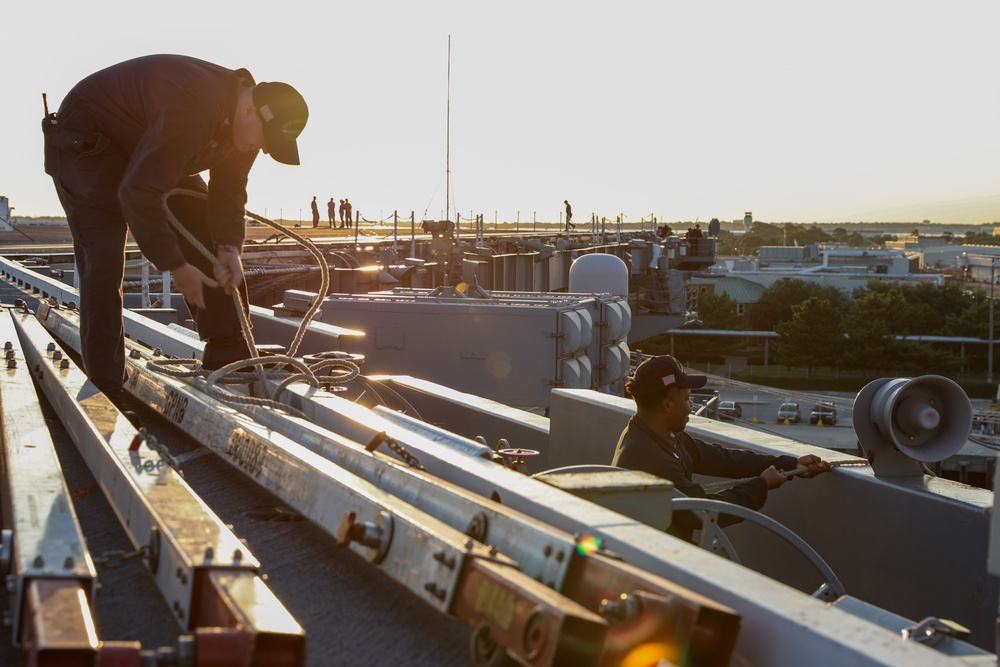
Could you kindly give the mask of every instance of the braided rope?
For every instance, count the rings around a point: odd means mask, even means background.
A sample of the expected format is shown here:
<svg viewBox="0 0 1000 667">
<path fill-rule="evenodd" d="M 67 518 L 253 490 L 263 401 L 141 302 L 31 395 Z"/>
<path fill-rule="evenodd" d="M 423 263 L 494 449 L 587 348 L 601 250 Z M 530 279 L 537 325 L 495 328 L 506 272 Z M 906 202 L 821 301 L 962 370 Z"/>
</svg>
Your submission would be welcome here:
<svg viewBox="0 0 1000 667">
<path fill-rule="evenodd" d="M 286 235 L 302 245 L 313 257 L 320 269 L 321 278 L 320 287 L 315 298 L 303 318 L 288 351 L 289 356 L 295 355 L 305 335 L 308 325 L 312 320 L 318 310 L 330 287 L 329 267 L 325 257 L 318 247 L 307 238 L 249 211 L 245 211 L 246 216 L 253 220 L 269 226 Z"/>
<path fill-rule="evenodd" d="M 219 259 L 186 229 L 174 215 L 167 202 L 171 195 L 184 195 L 204 200 L 208 199 L 209 194 L 184 188 L 175 188 L 164 194 L 161 203 L 168 220 L 176 232 L 184 238 L 196 249 L 211 262 L 213 268 L 219 265 Z M 252 335 L 251 327 L 245 313 L 241 296 L 238 289 L 233 289 L 232 294 L 234 304 L 244 335 L 249 346 L 250 353 L 252 358 L 257 358 L 255 342 Z M 264 384 L 265 378 L 261 375 L 261 384 Z"/>
<path fill-rule="evenodd" d="M 757 477 L 750 477 L 738 479 L 724 480 L 707 484 L 701 485 L 702 489 L 707 493 L 714 493 L 744 483 L 757 479 Z M 830 467 L 858 467 L 871 465 L 867 459 L 851 459 L 829 463 Z M 788 471 L 783 471 L 780 473 L 786 477 L 791 477 L 803 474 L 810 471 L 808 467 L 804 467 Z"/>
<path fill-rule="evenodd" d="M 235 362 L 207 374 L 205 392 L 221 401 L 231 404 L 245 404 L 280 409 L 305 418 L 302 412 L 273 399 L 253 397 L 237 394 L 221 386 L 228 384 L 249 384 L 256 378 L 264 389 L 267 379 L 285 376 L 274 396 L 278 396 L 293 382 L 304 381 L 315 387 L 320 386 L 314 369 L 294 357 L 330 286 L 329 266 L 323 253 L 308 239 L 250 211 L 245 211 L 245 216 L 272 228 L 296 241 L 311 254 L 319 267 L 321 277 L 320 288 L 301 321 L 286 356 L 257 356 L 256 345 L 239 290 L 232 290 L 234 305 L 250 350 L 251 358 Z M 183 188 L 175 188 L 164 194 L 161 203 L 174 230 L 207 258 L 215 268 L 219 263 L 218 258 L 187 230 L 173 214 L 167 203 L 170 196 L 179 195 L 207 199 L 208 194 Z M 178 378 L 205 376 L 207 372 L 196 359 L 156 359 L 147 361 L 147 368 L 167 376 Z M 357 376 L 360 371 L 356 364 L 345 359 L 326 360 L 314 366 L 320 368 L 335 366 L 345 369 L 344 373 L 335 376 L 327 382 L 346 382 Z M 299 374 L 289 374 L 287 370 L 265 372 L 265 366 L 291 366 L 299 370 Z M 248 367 L 256 372 L 237 372 Z"/>
<path fill-rule="evenodd" d="M 342 369 L 347 372 L 336 374 L 331 373 L 323 377 L 332 384 L 341 383 L 345 383 L 355 378 L 360 374 L 360 370 L 357 364 L 347 359 L 335 358 L 323 359 L 309 366 L 313 374 L 317 374 L 321 370 L 328 369 Z"/>
</svg>

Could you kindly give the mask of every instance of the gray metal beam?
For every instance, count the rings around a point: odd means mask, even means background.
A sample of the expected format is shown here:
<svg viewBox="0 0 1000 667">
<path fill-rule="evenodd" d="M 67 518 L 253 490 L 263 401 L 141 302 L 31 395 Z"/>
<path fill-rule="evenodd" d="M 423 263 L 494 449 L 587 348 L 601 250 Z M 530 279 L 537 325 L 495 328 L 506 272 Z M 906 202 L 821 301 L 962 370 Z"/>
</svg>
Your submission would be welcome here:
<svg viewBox="0 0 1000 667">
<path fill-rule="evenodd" d="M 333 536 L 442 613 L 456 614 L 475 627 L 489 627 L 489 635 L 513 655 L 540 664 L 557 664 L 574 647 L 585 646 L 592 660 L 602 651 L 608 622 L 517 569 L 516 562 L 365 480 L 306 449 L 296 442 L 309 427 L 303 423 L 290 435 L 278 433 L 183 382 L 149 370 L 144 360 L 130 359 L 129 392 Z M 476 591 L 540 608 L 546 620 L 538 627 L 530 617 L 499 618 L 491 605 L 467 604 Z M 67 314 L 43 307 L 38 317 L 62 337 L 74 326 Z M 539 653 L 519 639 L 528 631 L 528 623 L 546 638 Z M 548 559 L 556 566 L 562 567 L 554 549 Z"/>
<path fill-rule="evenodd" d="M 950 664 L 944 657 L 918 644 L 901 642 L 895 635 L 750 571 L 706 553 L 694 547 L 586 503 L 564 502 L 565 495 L 540 483 L 466 455 L 436 451 L 431 456 L 416 447 L 412 449 L 423 462 L 438 459 L 445 465 L 428 466 L 428 470 L 488 497 L 495 493 L 506 503 L 541 519 L 566 532 L 588 531 L 604 538 L 612 549 L 632 563 L 733 608 L 744 616 L 744 629 L 736 652 L 744 659 L 763 664 L 800 664 L 803 655 L 809 655 L 812 663 L 822 665 Z M 328 428 L 360 442 L 366 441 L 364 428 L 352 417 L 328 410 L 312 416 Z M 368 440 L 377 434 L 370 427 Z M 363 427 L 373 426 L 369 417 Z M 403 446 L 410 446 L 403 435 Z"/>
<path fill-rule="evenodd" d="M 408 439 L 404 432 L 390 430 L 394 425 L 360 415 L 361 407 L 336 397 L 314 404 L 311 418 L 333 432 L 348 432 L 361 441 L 384 429 L 412 452 L 432 474 L 487 497 L 496 497 L 504 504 L 569 533 L 590 533 L 603 539 L 610 550 L 620 555 L 625 561 L 732 608 L 744 617 L 736 654 L 754 664 L 797 665 L 806 654 L 810 665 L 951 665 L 947 657 L 913 642 L 903 642 L 897 635 L 764 576 L 618 514 L 568 495 L 539 481 L 440 444 L 429 448 L 420 439 Z M 579 391 L 585 396 L 604 397 L 596 392 Z M 466 402 L 475 403 L 479 397 L 466 395 Z"/>
<path fill-rule="evenodd" d="M 141 442 L 140 434 L 104 395 L 91 384 L 84 373 L 67 359 L 32 313 L 20 312 L 12 316 L 32 376 L 54 407 L 135 546 L 146 550 L 145 556 L 155 581 L 181 627 L 198 632 L 200 620 L 222 601 L 205 593 L 206 580 L 222 570 L 239 579 L 256 582 L 259 563 L 250 551 L 189 487 L 160 452 L 149 449 L 150 441 Z M 305 663 L 305 638 L 300 626 L 262 583 L 248 588 L 257 594 L 243 601 L 249 607 L 238 611 L 243 623 L 238 632 L 260 631 L 268 636 L 264 644 L 280 645 L 283 656 L 291 664 Z M 207 634 L 204 639 L 211 644 L 215 640 Z"/>
<path fill-rule="evenodd" d="M 96 573 L 62 473 L 62 469 L 38 401 L 29 365 L 23 353 L 11 315 L 14 311 L 0 306 L 0 340 L 4 347 L 4 371 L 0 373 L 0 421 L 2 425 L 2 447 L 5 490 L 4 525 L 10 527 L 0 551 L 10 568 L 8 586 L 14 645 L 19 645 L 23 633 L 28 636 L 53 636 L 66 619 L 49 615 L 32 619 L 27 598 L 27 586 L 34 581 L 69 580 L 85 593 L 87 601 L 93 596 Z M 72 652 L 80 647 L 68 640 L 65 645 Z M 7 575 L 8 571 L 0 566 L 0 575 Z M 89 608 L 79 613 L 89 615 Z"/>
</svg>

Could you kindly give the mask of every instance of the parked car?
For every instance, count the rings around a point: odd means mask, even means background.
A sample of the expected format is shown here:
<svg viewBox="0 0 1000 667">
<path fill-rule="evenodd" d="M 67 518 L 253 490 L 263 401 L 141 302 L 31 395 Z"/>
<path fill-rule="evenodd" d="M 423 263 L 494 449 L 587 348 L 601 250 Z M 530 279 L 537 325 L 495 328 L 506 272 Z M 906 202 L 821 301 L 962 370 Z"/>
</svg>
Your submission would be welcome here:
<svg viewBox="0 0 1000 667">
<path fill-rule="evenodd" d="M 718 390 L 691 391 L 691 400 L 692 404 L 691 413 L 708 418 L 715 418 L 718 404 Z"/>
<path fill-rule="evenodd" d="M 835 425 L 837 420 L 837 411 L 831 402 L 820 402 L 812 407 L 810 414 L 810 424 L 817 424 L 821 418 L 824 425 Z"/>
<path fill-rule="evenodd" d="M 784 402 L 779 407 L 776 420 L 779 424 L 785 422 L 786 420 L 792 423 L 798 423 L 800 420 L 800 413 L 799 404 L 792 402 Z"/>
<path fill-rule="evenodd" d="M 736 419 L 741 417 L 742 411 L 740 404 L 734 401 L 723 401 L 718 404 L 717 409 L 720 419 Z"/>
</svg>

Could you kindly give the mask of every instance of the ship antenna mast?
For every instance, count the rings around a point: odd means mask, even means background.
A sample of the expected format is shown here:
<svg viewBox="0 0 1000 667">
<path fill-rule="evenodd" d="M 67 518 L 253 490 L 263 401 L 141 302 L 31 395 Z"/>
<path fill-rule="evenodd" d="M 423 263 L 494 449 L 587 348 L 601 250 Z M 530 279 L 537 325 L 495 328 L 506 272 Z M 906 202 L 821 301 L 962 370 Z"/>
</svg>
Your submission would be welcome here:
<svg viewBox="0 0 1000 667">
<path fill-rule="evenodd" d="M 449 34 L 448 39 L 447 87 L 447 117 L 446 142 L 446 219 L 450 221 L 450 73 L 451 51 L 451 38 Z"/>
</svg>

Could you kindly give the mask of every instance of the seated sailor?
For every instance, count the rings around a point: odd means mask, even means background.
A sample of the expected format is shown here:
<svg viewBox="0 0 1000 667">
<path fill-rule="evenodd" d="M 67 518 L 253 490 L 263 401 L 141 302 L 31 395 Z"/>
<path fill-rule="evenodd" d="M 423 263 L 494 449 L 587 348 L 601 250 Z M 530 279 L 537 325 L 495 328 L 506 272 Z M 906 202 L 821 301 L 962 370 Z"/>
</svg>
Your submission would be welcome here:
<svg viewBox="0 0 1000 667">
<path fill-rule="evenodd" d="M 780 472 L 803 468 L 809 469 L 797 476 L 810 477 L 830 470 L 830 465 L 815 455 L 807 455 L 797 458 L 789 456 L 772 456 L 748 450 L 732 449 L 698 440 L 684 432 L 691 409 L 691 389 L 703 387 L 707 381 L 707 376 L 687 374 L 672 356 L 663 355 L 643 360 L 625 386 L 625 392 L 635 400 L 636 412 L 619 438 L 612 464 L 620 467 L 648 472 L 673 482 L 676 489 L 686 496 L 721 500 L 756 510 L 764 505 L 768 491 L 779 487 L 789 478 Z M 716 493 L 708 494 L 691 479 L 694 473 L 729 478 L 753 478 Z M 702 524 L 692 512 L 678 512 L 672 519 L 668 533 L 690 541 L 694 531 Z M 720 525 L 725 526 L 740 522 L 738 517 L 720 516 Z"/>
</svg>

